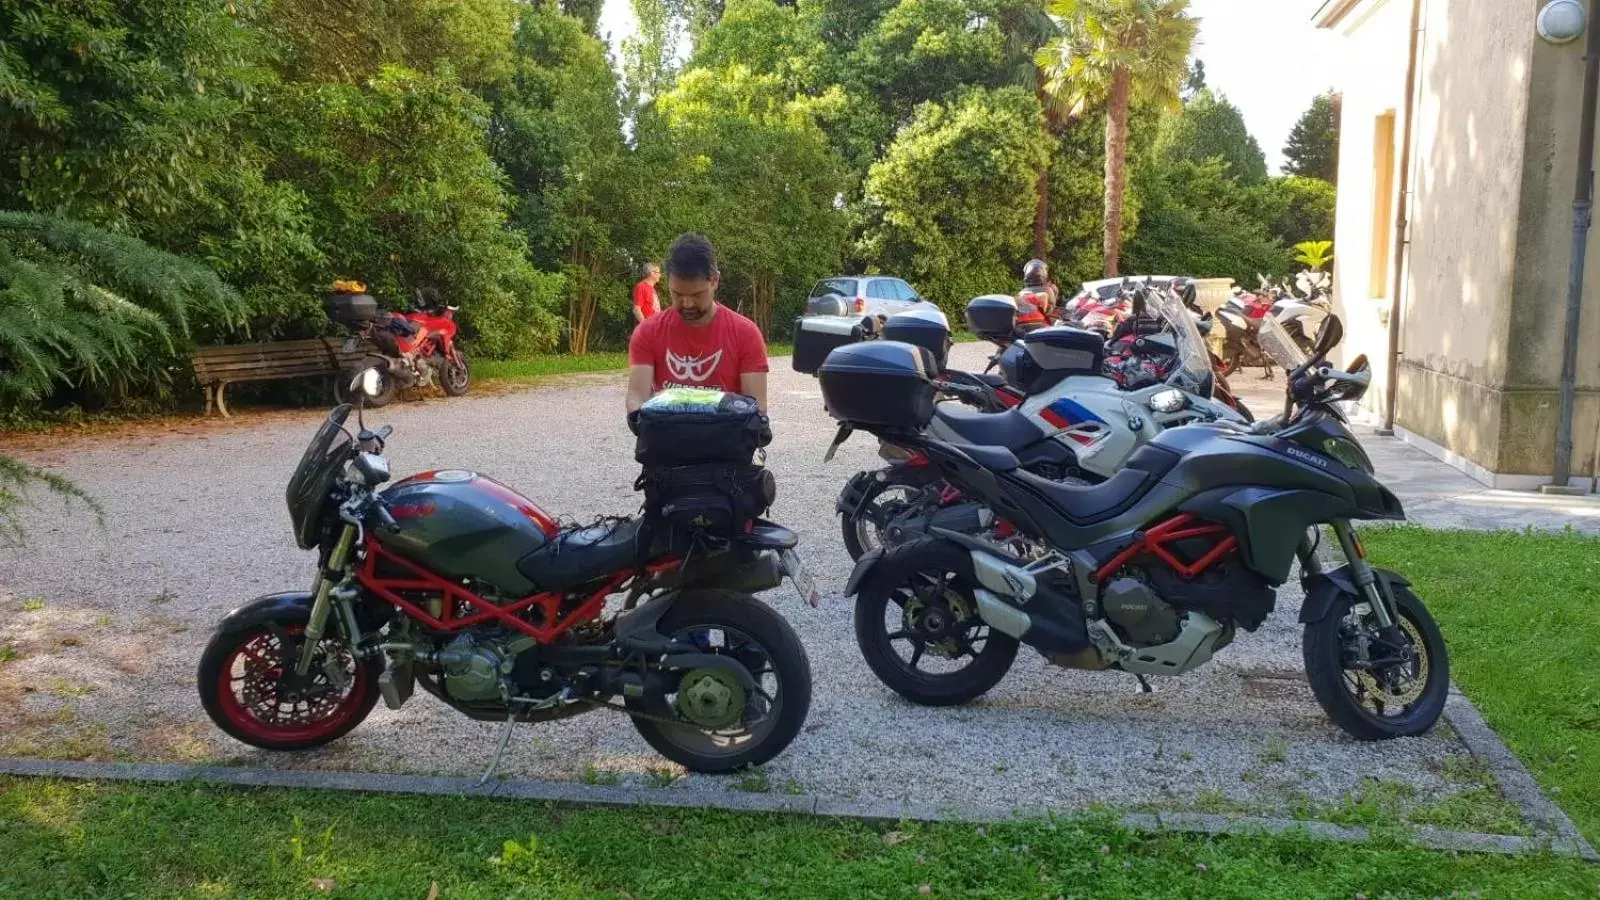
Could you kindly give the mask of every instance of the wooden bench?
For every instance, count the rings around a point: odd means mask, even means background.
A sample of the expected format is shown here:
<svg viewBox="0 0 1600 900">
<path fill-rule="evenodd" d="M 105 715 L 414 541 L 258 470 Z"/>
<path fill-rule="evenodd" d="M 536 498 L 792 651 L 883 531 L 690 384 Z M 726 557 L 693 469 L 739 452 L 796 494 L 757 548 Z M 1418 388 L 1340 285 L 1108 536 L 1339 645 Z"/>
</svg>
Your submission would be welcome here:
<svg viewBox="0 0 1600 900">
<path fill-rule="evenodd" d="M 224 389 L 231 383 L 336 376 L 356 369 L 364 358 L 376 352 L 376 348 L 364 343 L 352 351 L 344 351 L 344 338 L 315 338 L 313 339 L 238 345 L 219 345 L 199 348 L 192 357 L 194 372 L 205 393 L 207 415 L 215 407 L 223 417 L 231 417 L 224 400 Z"/>
</svg>

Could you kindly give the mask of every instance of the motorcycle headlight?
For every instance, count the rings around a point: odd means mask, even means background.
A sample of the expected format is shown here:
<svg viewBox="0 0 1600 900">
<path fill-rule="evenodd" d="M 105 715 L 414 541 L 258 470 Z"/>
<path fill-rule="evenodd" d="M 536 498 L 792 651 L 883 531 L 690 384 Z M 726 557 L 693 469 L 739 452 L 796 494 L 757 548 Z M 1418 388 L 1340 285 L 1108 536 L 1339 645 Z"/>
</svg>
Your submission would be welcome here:
<svg viewBox="0 0 1600 900">
<path fill-rule="evenodd" d="M 1188 397 L 1181 391 L 1173 389 L 1159 392 L 1153 395 L 1149 401 L 1150 408 L 1156 412 L 1169 414 L 1179 412 L 1188 406 Z"/>
</svg>

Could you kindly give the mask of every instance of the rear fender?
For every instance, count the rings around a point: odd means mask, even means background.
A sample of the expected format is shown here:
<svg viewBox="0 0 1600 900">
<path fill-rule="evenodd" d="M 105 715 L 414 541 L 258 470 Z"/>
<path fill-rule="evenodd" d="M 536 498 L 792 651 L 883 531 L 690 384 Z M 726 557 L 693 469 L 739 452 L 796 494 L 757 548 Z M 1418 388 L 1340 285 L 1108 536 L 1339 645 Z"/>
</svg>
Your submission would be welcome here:
<svg viewBox="0 0 1600 900">
<path fill-rule="evenodd" d="M 847 580 L 843 593 L 847 597 L 854 597 L 859 590 L 861 585 L 875 568 L 882 562 L 885 554 L 884 548 L 879 547 L 868 552 L 859 559 Z"/>
<path fill-rule="evenodd" d="M 836 504 L 836 511 L 847 516 L 856 516 L 868 501 L 890 484 L 921 488 L 942 480 L 944 476 L 935 467 L 924 463 L 915 465 L 899 461 L 881 470 L 864 470 L 851 477 L 842 491 Z M 881 481 L 878 477 L 880 473 L 884 476 Z"/>
<path fill-rule="evenodd" d="M 734 658 L 687 648 L 682 642 L 676 644 L 659 630 L 659 622 L 676 604 L 686 599 L 686 591 L 671 591 L 648 601 L 620 618 L 616 626 L 617 644 L 627 649 L 660 656 L 663 667 L 681 670 L 704 668 L 724 670 L 736 677 L 747 690 L 756 691 L 757 686 L 749 670 Z M 751 597 L 749 602 L 761 602 Z"/>
<path fill-rule="evenodd" d="M 1308 624 L 1321 621 L 1335 608 L 1336 602 L 1341 595 L 1361 596 L 1355 583 L 1348 563 L 1329 570 L 1305 577 L 1302 582 L 1306 594 L 1299 617 L 1299 623 Z M 1409 586 L 1410 582 L 1405 577 L 1388 570 L 1375 568 L 1374 572 L 1387 589 L 1383 592 L 1392 597 L 1394 586 Z"/>
</svg>

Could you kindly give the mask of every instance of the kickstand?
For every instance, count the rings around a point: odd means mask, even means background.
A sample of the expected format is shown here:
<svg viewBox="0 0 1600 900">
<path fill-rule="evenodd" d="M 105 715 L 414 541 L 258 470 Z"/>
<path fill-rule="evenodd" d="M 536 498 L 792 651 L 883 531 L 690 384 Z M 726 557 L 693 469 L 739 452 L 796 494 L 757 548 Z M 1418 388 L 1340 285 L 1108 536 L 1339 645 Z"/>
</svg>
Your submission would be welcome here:
<svg viewBox="0 0 1600 900">
<path fill-rule="evenodd" d="M 1138 693 L 1145 694 L 1153 693 L 1153 688 L 1147 678 L 1141 674 L 1135 674 L 1139 685 Z"/>
<path fill-rule="evenodd" d="M 517 711 L 513 710 L 508 716 L 500 734 L 494 756 L 489 767 L 476 784 L 480 787 L 488 782 L 490 778 L 494 776 L 509 742 L 514 726 L 517 721 Z"/>
</svg>

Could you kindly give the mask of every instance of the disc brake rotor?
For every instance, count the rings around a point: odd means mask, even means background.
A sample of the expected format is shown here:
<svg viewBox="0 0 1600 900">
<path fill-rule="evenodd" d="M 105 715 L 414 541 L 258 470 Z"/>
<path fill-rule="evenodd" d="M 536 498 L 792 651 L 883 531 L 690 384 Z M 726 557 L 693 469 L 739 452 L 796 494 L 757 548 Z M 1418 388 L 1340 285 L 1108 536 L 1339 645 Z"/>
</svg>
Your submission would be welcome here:
<svg viewBox="0 0 1600 900">
<path fill-rule="evenodd" d="M 947 590 L 931 605 L 914 592 L 903 608 L 901 627 L 925 640 L 928 650 L 944 658 L 955 659 L 961 657 L 965 641 L 961 640 L 973 615 L 971 607 L 959 593 Z"/>
<path fill-rule="evenodd" d="M 1408 671 L 1399 673 L 1401 680 L 1384 676 L 1400 667 L 1390 667 L 1381 673 L 1368 669 L 1354 671 L 1358 686 L 1364 692 L 1382 700 L 1385 705 L 1406 706 L 1419 700 L 1427 685 L 1430 668 L 1429 661 L 1420 632 L 1410 620 L 1401 617 L 1397 623 L 1408 639 L 1413 655 L 1414 675 Z"/>
<path fill-rule="evenodd" d="M 691 670 L 683 676 L 678 689 L 675 706 L 678 713 L 688 722 L 698 727 L 711 730 L 727 728 L 740 723 L 746 708 L 746 690 L 735 675 L 722 669 L 703 668 Z"/>
</svg>

